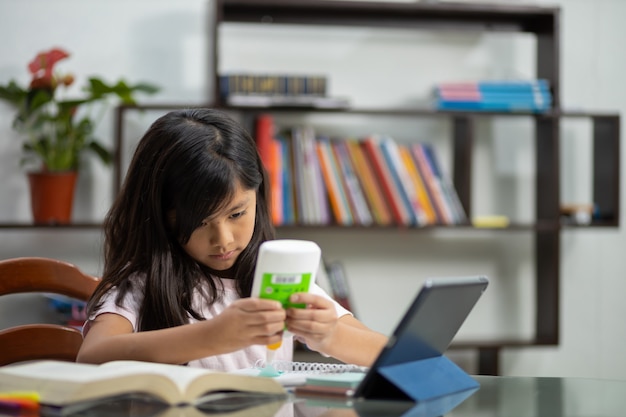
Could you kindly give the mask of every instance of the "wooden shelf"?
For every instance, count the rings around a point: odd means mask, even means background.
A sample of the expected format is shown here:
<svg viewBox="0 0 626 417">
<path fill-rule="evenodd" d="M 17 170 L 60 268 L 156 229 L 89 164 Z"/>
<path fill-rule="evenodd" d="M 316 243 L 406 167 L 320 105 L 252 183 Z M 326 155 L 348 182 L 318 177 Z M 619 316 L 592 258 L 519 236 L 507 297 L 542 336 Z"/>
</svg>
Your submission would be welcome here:
<svg viewBox="0 0 626 417">
<path fill-rule="evenodd" d="M 292 114 L 313 113 L 339 117 L 350 115 L 415 118 L 440 118 L 452 122 L 453 181 L 464 209 L 471 219 L 473 153 L 476 122 L 483 118 L 529 118 L 534 123 L 536 173 L 535 186 L 535 221 L 528 223 L 515 222 L 504 228 L 476 228 L 470 225 L 417 227 L 395 226 L 371 226 L 301 225 L 281 226 L 279 230 L 325 229 L 332 230 L 390 232 L 407 229 L 419 234 L 447 230 L 462 233 L 529 233 L 533 235 L 535 263 L 535 335 L 531 341 L 508 340 L 467 342 L 453 345 L 454 349 L 477 349 L 479 353 L 479 374 L 499 374 L 499 354 L 502 348 L 521 348 L 529 346 L 558 345 L 560 338 L 560 235 L 563 230 L 620 227 L 620 115 L 614 112 L 568 111 L 560 108 L 560 9 L 556 7 L 510 4 L 344 1 L 312 0 L 217 0 L 213 3 L 215 20 L 211 34 L 212 76 L 215 94 L 209 103 L 163 103 L 136 107 L 120 106 L 116 114 L 116 163 L 115 184 L 121 184 L 121 173 L 119 149 L 123 149 L 123 125 L 126 112 L 137 110 L 170 110 L 193 107 L 211 107 L 240 113 L 248 122 L 261 112 Z M 514 32 L 535 34 L 536 40 L 536 77 L 548 80 L 553 98 L 553 110 L 543 113 L 515 112 L 439 111 L 428 108 L 372 108 L 318 109 L 298 107 L 225 107 L 220 100 L 218 88 L 219 49 L 219 26 L 229 23 L 244 23 L 262 25 L 324 25 L 453 31 Z M 597 216 L 590 225 L 577 225 L 560 222 L 560 148 L 561 120 L 577 118 L 591 120 L 593 134 L 593 199 L 597 207 Z"/>
</svg>

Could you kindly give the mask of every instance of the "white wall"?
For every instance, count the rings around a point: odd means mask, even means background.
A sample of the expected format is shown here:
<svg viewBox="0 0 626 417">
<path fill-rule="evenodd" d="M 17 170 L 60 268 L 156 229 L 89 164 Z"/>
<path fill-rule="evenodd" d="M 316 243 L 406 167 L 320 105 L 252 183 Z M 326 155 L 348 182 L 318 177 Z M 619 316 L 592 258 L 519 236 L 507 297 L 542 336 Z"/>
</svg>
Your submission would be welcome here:
<svg viewBox="0 0 626 417">
<path fill-rule="evenodd" d="M 0 37 L 12 41 L 0 43 L 0 82 L 15 78 L 27 83 L 25 65 L 38 50 L 61 45 L 74 55 L 61 66 L 76 73 L 79 86 L 92 73 L 113 80 L 122 76 L 131 82 L 145 79 L 163 86 L 161 94 L 143 101 L 199 103 L 208 98 L 208 0 L 131 0 L 29 0 L 0 0 Z M 329 73 L 332 94 L 350 96 L 359 106 L 404 105 L 424 102 L 433 81 L 493 77 L 533 77 L 535 40 L 529 36 L 494 35 L 351 29 L 278 28 L 262 32 L 237 24 L 224 29 L 220 68 Z M 281 237 L 298 237 L 318 240 L 327 258 L 343 260 L 350 279 L 358 316 L 371 327 L 389 333 L 425 278 L 429 276 L 485 273 L 493 283 L 459 334 L 459 340 L 478 338 L 532 338 L 533 326 L 533 237 L 527 232 L 506 234 L 439 231 L 432 232 L 311 230 L 282 232 Z M 626 359 L 621 354 L 626 344 L 621 318 L 626 316 L 626 307 L 621 298 L 626 291 L 621 252 L 626 235 L 623 229 L 566 231 L 562 234 L 561 281 L 561 344 L 556 347 L 508 349 L 501 358 L 502 372 L 509 375 L 568 375 L 626 379 Z M 617 20 L 626 13 L 626 3 L 615 0 L 562 0 L 562 99 L 564 106 L 625 111 L 626 84 L 622 79 L 626 62 L 617 48 L 626 31 Z M 475 158 L 474 214 L 504 213 L 518 220 L 532 220 L 534 203 L 531 122 L 522 118 L 481 122 Z M 101 272 L 100 231 L 45 231 L 27 230 L 0 230 L 0 258 L 27 255 L 51 256 L 68 260 L 95 274 Z M 426 140 L 434 142 L 449 167 L 449 125 L 443 121 L 353 117 L 345 118 L 302 116 L 302 121 L 322 128 L 329 133 L 365 134 L 375 132 L 391 133 L 397 140 Z M 0 164 L 0 222 L 14 220 L 29 221 L 26 182 L 19 166 L 19 138 L 10 130 L 11 110 L 0 102 Z M 590 199 L 589 164 L 589 125 L 584 121 L 563 122 L 563 200 L 575 202 Z M 110 204 L 110 171 L 93 161 L 87 174 L 81 178 L 75 220 L 100 219 Z M 125 128 L 129 138 L 137 138 L 159 112 L 132 114 Z M 99 128 L 101 137 L 112 143 L 112 119 L 109 113 Z M 12 320 L 13 310 L 0 302 L 0 322 Z"/>
</svg>

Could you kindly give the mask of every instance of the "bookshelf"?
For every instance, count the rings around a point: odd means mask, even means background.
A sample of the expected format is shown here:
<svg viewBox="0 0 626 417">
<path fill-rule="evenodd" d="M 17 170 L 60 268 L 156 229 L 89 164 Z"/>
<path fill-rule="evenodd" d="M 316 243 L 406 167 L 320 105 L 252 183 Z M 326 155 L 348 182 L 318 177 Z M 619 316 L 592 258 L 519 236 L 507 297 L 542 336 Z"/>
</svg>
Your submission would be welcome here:
<svg viewBox="0 0 626 417">
<path fill-rule="evenodd" d="M 214 90 L 212 101 L 207 106 L 223 108 L 238 113 L 250 126 L 257 115 L 263 113 L 301 114 L 305 112 L 328 113 L 338 117 L 345 114 L 404 117 L 408 119 L 442 118 L 451 122 L 452 164 L 453 182 L 466 213 L 471 217 L 472 197 L 472 158 L 476 137 L 476 124 L 482 118 L 517 117 L 530 118 L 533 122 L 536 167 L 534 221 L 526 223 L 513 223 L 506 227 L 491 229 L 495 233 L 529 232 L 533 235 L 535 294 L 534 338 L 530 341 L 502 340 L 455 344 L 452 348 L 477 349 L 479 361 L 478 372 L 482 374 L 499 374 L 499 352 L 504 348 L 559 345 L 560 237 L 562 230 L 572 228 L 614 228 L 620 226 L 620 158 L 620 114 L 608 112 L 570 112 L 560 109 L 560 8 L 514 4 L 483 5 L 474 3 L 336 1 L 318 0 L 217 0 L 213 3 L 215 20 L 211 33 L 211 66 Z M 219 28 L 224 22 L 263 25 L 277 24 L 417 29 L 442 31 L 458 30 L 532 34 L 536 39 L 536 77 L 547 79 L 550 83 L 553 100 L 553 110 L 539 114 L 527 112 L 504 113 L 494 112 L 446 111 L 406 108 L 328 109 L 318 110 L 286 107 L 262 108 L 226 106 L 220 99 L 218 88 Z M 592 169 L 593 201 L 597 204 L 598 214 L 589 225 L 562 225 L 560 218 L 560 152 L 561 121 L 565 119 L 582 119 L 590 121 L 592 126 Z M 171 110 L 190 106 L 166 103 L 137 107 L 119 107 L 116 114 L 116 149 L 115 184 L 120 184 L 122 176 L 119 150 L 124 148 L 123 126 L 126 113 L 138 110 Z M 470 225 L 434 226 L 409 228 L 411 233 L 423 233 L 433 228 L 451 228 L 470 235 L 478 230 Z M 357 232 L 367 226 L 297 226 L 284 228 L 314 228 L 320 230 L 347 227 Z M 385 230 L 394 230 L 399 226 L 373 226 Z"/>
</svg>

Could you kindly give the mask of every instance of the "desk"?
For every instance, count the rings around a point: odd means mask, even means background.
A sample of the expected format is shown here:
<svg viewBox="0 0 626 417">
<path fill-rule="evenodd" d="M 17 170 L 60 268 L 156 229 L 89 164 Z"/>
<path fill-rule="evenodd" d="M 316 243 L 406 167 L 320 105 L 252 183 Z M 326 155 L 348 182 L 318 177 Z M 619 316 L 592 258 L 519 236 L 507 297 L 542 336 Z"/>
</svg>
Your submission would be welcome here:
<svg viewBox="0 0 626 417">
<path fill-rule="evenodd" d="M 481 384 L 480 389 L 444 416 L 449 417 L 622 417 L 626 416 L 626 381 L 574 378 L 543 378 L 519 377 L 476 376 L 476 380 Z M 203 413 L 196 409 L 178 408 L 159 409 L 141 404 L 110 403 L 98 409 L 91 409 L 72 415 L 75 417 L 252 417 L 435 417 L 404 403 L 358 401 L 356 405 L 348 406 L 344 404 L 331 407 L 318 401 L 295 397 L 287 401 L 268 406 L 257 407 L 247 410 L 240 410 L 230 413 Z"/>
<path fill-rule="evenodd" d="M 481 384 L 480 389 L 444 416 L 448 417 L 553 417 L 626 417 L 626 381 L 576 378 L 548 378 L 477 376 L 474 378 Z M 366 406 L 362 410 L 354 411 L 328 410 L 322 417 L 353 417 L 386 416 L 421 417 L 425 416 L 424 412 L 416 412 L 382 413 L 376 412 L 368 413 Z"/>
</svg>

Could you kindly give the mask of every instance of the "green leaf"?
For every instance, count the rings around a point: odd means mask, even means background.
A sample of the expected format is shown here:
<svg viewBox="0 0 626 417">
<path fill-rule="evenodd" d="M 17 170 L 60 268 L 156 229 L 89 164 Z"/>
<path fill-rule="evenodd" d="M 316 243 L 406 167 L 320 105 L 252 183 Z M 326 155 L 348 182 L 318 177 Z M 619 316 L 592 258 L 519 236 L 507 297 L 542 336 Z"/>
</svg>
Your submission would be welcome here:
<svg viewBox="0 0 626 417">
<path fill-rule="evenodd" d="M 0 86 L 0 98 L 6 101 L 15 106 L 19 106 L 25 99 L 27 95 L 27 91 L 19 86 L 12 80 L 7 86 Z"/>
<path fill-rule="evenodd" d="M 87 147 L 97 155 L 105 165 L 110 165 L 112 162 L 112 156 L 111 152 L 106 149 L 97 142 L 92 141 L 87 144 Z"/>
</svg>

